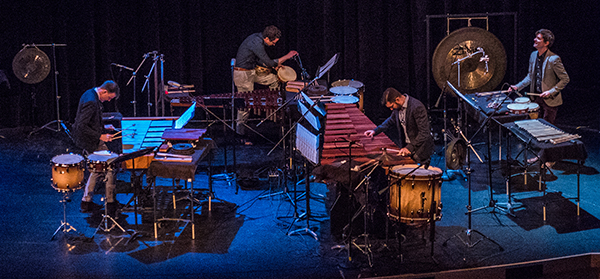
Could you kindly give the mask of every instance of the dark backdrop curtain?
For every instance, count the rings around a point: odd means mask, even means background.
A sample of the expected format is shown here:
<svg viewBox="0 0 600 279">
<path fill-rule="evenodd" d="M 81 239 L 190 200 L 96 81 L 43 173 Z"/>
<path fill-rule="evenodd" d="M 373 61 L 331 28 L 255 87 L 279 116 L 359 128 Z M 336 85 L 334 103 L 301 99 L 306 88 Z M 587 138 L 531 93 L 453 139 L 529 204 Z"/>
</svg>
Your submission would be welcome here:
<svg viewBox="0 0 600 279">
<path fill-rule="evenodd" d="M 391 86 L 408 93 L 431 106 L 439 96 L 440 90 L 432 79 L 428 85 L 427 58 L 445 35 L 446 20 L 431 20 L 431 47 L 427 50 L 426 15 L 516 12 L 518 18 L 517 41 L 517 56 L 513 56 L 514 36 L 513 18 L 490 18 L 490 31 L 501 40 L 506 50 L 508 62 L 504 81 L 514 84 L 525 75 L 534 32 L 540 28 L 549 28 L 558 38 L 552 49 L 561 56 L 572 78 L 564 95 L 594 92 L 600 87 L 597 77 L 599 60 L 597 52 L 599 15 L 597 0 L 579 1 L 574 5 L 544 1 L 501 0 L 497 1 L 382 0 L 224 1 L 169 1 L 149 0 L 135 1 L 97 0 L 27 1 L 4 1 L 0 5 L 3 15 L 0 19 L 0 69 L 7 73 L 11 87 L 0 92 L 0 105 L 3 112 L 1 126 L 38 126 L 57 118 L 54 84 L 54 71 L 42 82 L 32 85 L 20 82 L 12 73 L 12 59 L 25 44 L 65 43 L 67 47 L 55 47 L 61 119 L 73 122 L 79 97 L 87 89 L 100 84 L 107 79 L 115 79 L 122 87 L 121 98 L 106 105 L 108 110 L 118 110 L 126 116 L 133 116 L 133 92 L 136 92 L 138 117 L 147 115 L 148 88 L 141 91 L 153 61 L 151 56 L 142 66 L 137 74 L 137 87 L 135 91 L 132 84 L 126 85 L 133 73 L 110 65 L 115 62 L 136 69 L 143 59 L 144 54 L 155 50 L 164 56 L 164 79 L 197 86 L 197 95 L 231 92 L 230 60 L 235 57 L 238 45 L 251 33 L 260 32 L 267 25 L 274 24 L 282 30 L 283 36 L 278 44 L 269 50 L 270 55 L 278 57 L 293 49 L 298 51 L 305 67 L 311 75 L 336 53 L 340 53 L 339 61 L 326 76 L 330 82 L 340 79 L 357 79 L 365 84 L 365 110 L 376 123 L 389 114 L 379 103 L 381 92 Z M 53 60 L 52 47 L 39 47 Z M 463 23 L 452 23 L 453 30 L 467 25 Z M 299 71 L 295 62 L 291 60 L 285 63 Z M 151 98 L 153 102 L 153 81 L 151 76 Z"/>
</svg>

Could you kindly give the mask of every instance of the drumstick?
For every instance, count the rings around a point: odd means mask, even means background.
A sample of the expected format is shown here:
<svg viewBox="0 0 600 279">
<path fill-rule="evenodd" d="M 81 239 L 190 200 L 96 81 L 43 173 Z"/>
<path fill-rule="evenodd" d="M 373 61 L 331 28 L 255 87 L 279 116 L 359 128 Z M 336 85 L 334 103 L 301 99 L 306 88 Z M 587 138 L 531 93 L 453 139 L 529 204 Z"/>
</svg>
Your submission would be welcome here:
<svg viewBox="0 0 600 279">
<path fill-rule="evenodd" d="M 538 93 L 530 93 L 526 92 L 524 93 L 527 97 L 528 95 L 531 96 L 539 96 L 542 94 Z"/>
<path fill-rule="evenodd" d="M 123 137 L 121 136 L 117 136 L 119 137 L 111 137 L 111 141 L 114 140 L 121 138 Z"/>
<path fill-rule="evenodd" d="M 124 129 L 122 129 L 116 133 L 114 134 L 113 135 L 113 136 L 117 135 L 123 131 L 127 130 L 135 126 L 137 124 L 133 123 L 132 125 Z"/>
</svg>

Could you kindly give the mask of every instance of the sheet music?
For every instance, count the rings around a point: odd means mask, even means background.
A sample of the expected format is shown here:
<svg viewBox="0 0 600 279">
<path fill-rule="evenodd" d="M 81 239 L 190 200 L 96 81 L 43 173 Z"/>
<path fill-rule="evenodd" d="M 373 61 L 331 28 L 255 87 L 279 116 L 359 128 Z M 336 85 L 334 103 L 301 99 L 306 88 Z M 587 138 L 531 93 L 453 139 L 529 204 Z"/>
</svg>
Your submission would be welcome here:
<svg viewBox="0 0 600 279">
<path fill-rule="evenodd" d="M 302 155 L 314 164 L 319 164 L 319 147 L 320 145 L 319 136 L 312 133 L 302 125 L 298 123 L 296 129 L 296 146 L 297 150 L 299 150 Z"/>
<path fill-rule="evenodd" d="M 196 104 L 195 100 L 188 109 L 176 120 L 174 125 L 174 129 L 180 129 L 182 128 L 194 117 L 196 105 Z"/>
</svg>

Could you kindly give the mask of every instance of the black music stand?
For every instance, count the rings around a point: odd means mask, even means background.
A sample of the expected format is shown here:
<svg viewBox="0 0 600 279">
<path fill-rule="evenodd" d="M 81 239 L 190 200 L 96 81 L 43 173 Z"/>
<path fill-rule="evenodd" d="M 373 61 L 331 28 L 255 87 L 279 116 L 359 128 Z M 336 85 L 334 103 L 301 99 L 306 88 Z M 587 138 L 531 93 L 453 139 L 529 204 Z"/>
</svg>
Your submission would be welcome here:
<svg viewBox="0 0 600 279">
<path fill-rule="evenodd" d="M 471 189 L 471 175 L 472 171 L 471 167 L 470 156 L 471 152 L 467 151 L 467 168 L 466 166 L 468 189 L 468 202 L 466 215 L 468 215 L 468 227 L 464 232 L 460 232 L 449 238 L 443 242 L 442 246 L 446 246 L 449 240 L 454 237 L 458 237 L 466 247 L 471 248 L 478 244 L 482 239 L 486 239 L 499 246 L 501 251 L 504 250 L 502 246 L 479 231 L 472 229 L 472 213 L 488 207 L 496 208 L 502 211 L 512 215 L 504 209 L 496 205 L 493 199 L 493 194 L 491 186 L 491 172 L 490 175 L 490 183 L 489 187 L 490 195 L 490 201 L 489 205 L 473 210 L 471 203 L 472 190 Z M 462 94 L 448 81 L 447 82 L 448 86 L 455 92 L 458 97 L 475 108 L 480 109 L 475 105 Z M 476 136 L 487 123 L 491 117 L 487 117 L 484 122 L 475 133 L 472 138 Z M 472 233 L 477 233 L 483 238 L 473 242 L 472 237 Z M 469 148 L 475 153 L 476 153 L 469 139 L 465 142 Z M 459 237 L 463 233 L 466 235 L 467 239 L 466 241 Z M 489 146 L 490 142 L 488 136 L 488 153 L 489 151 Z M 491 164 L 490 162 L 491 158 L 488 158 L 488 163 Z M 460 130 L 461 135 L 466 138 L 462 132 Z"/>
<path fill-rule="evenodd" d="M 132 160 L 132 169 L 135 170 L 135 158 L 147 155 L 155 151 L 156 147 L 151 147 L 121 155 L 113 159 L 108 162 L 111 166 L 117 166 L 125 161 Z M 131 237 L 127 242 L 142 234 L 138 230 L 138 205 L 139 189 L 142 185 L 134 185 L 134 181 L 131 181 L 132 187 L 134 192 L 132 198 L 134 205 L 134 218 L 135 230 L 131 231 L 127 231 L 130 233 Z M 107 218 L 106 211 L 105 213 L 106 216 L 103 216 L 103 220 L 107 222 L 104 218 Z M 108 217 L 112 221 L 116 223 L 116 221 L 109 216 Z M 125 230 L 117 224 L 122 231 L 125 232 Z M 101 221 L 100 225 L 96 231 L 96 233 L 102 224 Z M 138 181 L 136 178 L 136 182 Z"/>
</svg>

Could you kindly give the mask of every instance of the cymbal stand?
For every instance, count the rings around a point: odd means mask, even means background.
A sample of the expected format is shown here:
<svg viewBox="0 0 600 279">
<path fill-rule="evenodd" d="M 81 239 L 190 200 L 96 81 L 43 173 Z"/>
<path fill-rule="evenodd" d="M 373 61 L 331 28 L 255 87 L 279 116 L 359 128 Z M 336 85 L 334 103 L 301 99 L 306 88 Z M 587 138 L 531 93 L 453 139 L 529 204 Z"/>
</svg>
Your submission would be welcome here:
<svg viewBox="0 0 600 279">
<path fill-rule="evenodd" d="M 280 195 L 284 195 L 291 202 L 294 207 L 295 212 L 294 213 L 294 218 L 297 218 L 297 210 L 296 199 L 292 198 L 289 192 L 288 183 L 288 171 L 293 169 L 293 159 L 291 155 L 293 152 L 292 139 L 287 142 L 289 143 L 290 153 L 289 160 L 289 164 L 285 161 L 288 161 L 287 154 L 286 155 L 287 149 L 285 140 L 282 143 L 282 145 L 284 152 L 282 152 L 282 158 L 283 170 L 278 170 L 282 173 L 283 179 L 283 190 L 275 193 L 272 193 L 260 196 L 259 199 L 262 198 L 271 197 Z M 287 119 L 291 127 L 291 117 L 286 117 L 284 114 L 283 118 L 282 116 L 284 124 Z M 283 124 L 280 131 L 282 136 L 285 134 L 285 129 Z M 287 114 L 289 115 L 289 107 L 284 111 L 288 112 Z M 290 133 L 290 138 L 292 135 Z"/>
<path fill-rule="evenodd" d="M 366 256 L 370 267 L 373 267 L 373 253 L 371 249 L 371 244 L 369 239 L 368 226 L 368 220 L 370 219 L 372 212 L 369 193 L 370 191 L 370 181 L 371 175 L 376 168 L 381 164 L 378 162 L 374 164 L 369 172 L 357 186 L 353 191 L 355 191 L 363 185 L 363 190 L 365 194 L 365 203 L 357 212 L 352 219 L 356 218 L 358 214 L 362 211 L 363 215 L 363 234 L 352 240 L 351 241 L 351 245 L 353 245 Z M 356 244 L 356 239 L 361 238 L 365 239 L 363 245 Z"/>
<path fill-rule="evenodd" d="M 55 132 L 60 132 L 64 126 L 63 122 L 60 117 L 60 100 L 61 96 L 59 95 L 58 84 L 58 77 L 59 73 L 57 69 L 56 54 L 56 46 L 62 47 L 66 47 L 66 44 L 58 44 L 52 43 L 50 44 L 32 44 L 32 46 L 48 46 L 52 47 L 54 72 L 54 87 L 55 91 L 56 111 L 57 119 L 49 122 L 34 131 L 30 132 L 29 136 L 43 129 L 48 129 Z M 55 123 L 58 125 L 56 130 L 49 128 L 50 124 L 51 125 Z M 67 136 L 71 137 L 68 133 Z M 23 45 L 26 46 L 28 45 Z"/>
<path fill-rule="evenodd" d="M 76 229 L 67 222 L 66 215 L 66 203 L 71 201 L 69 195 L 70 191 L 62 191 L 63 195 L 63 197 L 60 202 L 63 204 L 63 220 L 61 220 L 61 224 L 56 230 L 52 236 L 51 240 L 53 240 L 57 233 L 62 230 L 63 233 L 66 233 L 72 230 L 73 231 L 77 231 Z"/>
</svg>

